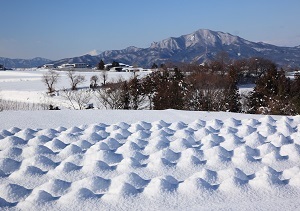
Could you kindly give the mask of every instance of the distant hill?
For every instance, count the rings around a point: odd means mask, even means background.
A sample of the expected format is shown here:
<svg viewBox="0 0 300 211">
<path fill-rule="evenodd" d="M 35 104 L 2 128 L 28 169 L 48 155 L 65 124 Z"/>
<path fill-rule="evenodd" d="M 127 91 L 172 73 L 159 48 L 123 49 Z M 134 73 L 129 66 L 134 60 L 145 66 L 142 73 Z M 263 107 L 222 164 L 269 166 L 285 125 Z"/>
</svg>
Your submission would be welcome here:
<svg viewBox="0 0 300 211">
<path fill-rule="evenodd" d="M 234 36 L 228 33 L 212 31 L 205 29 L 200 29 L 190 34 L 179 36 L 181 37 L 171 37 L 158 42 L 153 42 L 149 48 L 138 48 L 132 46 L 122 50 L 113 50 L 105 51 L 96 56 L 86 55 L 78 57 L 64 59 L 53 62 L 57 65 L 70 62 L 85 62 L 95 66 L 102 58 L 107 63 L 114 61 L 137 65 L 145 67 L 149 67 L 154 63 L 158 64 L 165 63 L 170 61 L 175 62 L 196 62 L 200 63 L 214 59 L 217 53 L 225 50 L 229 55 L 231 59 L 235 59 L 255 57 L 260 57 L 272 60 L 280 66 L 295 67 L 300 67 L 300 47 L 281 47 L 260 42 L 252 42 L 237 36 Z"/>
<path fill-rule="evenodd" d="M 12 59 L 8 58 L 0 57 L 0 64 L 4 65 L 7 68 L 22 68 L 37 67 L 47 63 L 53 62 L 51 60 L 39 57 L 38 57 L 31 59 Z"/>
</svg>

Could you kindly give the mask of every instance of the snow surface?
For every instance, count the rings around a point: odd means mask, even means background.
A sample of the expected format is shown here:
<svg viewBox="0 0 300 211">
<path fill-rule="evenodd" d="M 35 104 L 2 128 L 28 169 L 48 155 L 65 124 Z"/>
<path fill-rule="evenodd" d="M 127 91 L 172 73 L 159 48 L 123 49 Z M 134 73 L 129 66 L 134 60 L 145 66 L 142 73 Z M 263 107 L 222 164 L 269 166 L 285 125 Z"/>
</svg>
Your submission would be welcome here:
<svg viewBox="0 0 300 211">
<path fill-rule="evenodd" d="M 229 113 L 189 112 L 171 110 L 161 111 L 69 111 L 55 111 L 1 112 L 0 149 L 0 209 L 83 210 L 235 210 L 296 210 L 300 205 L 300 136 L 299 131 L 300 117 L 265 116 L 234 114 Z"/>
<path fill-rule="evenodd" d="M 277 116 L 251 115 L 223 112 L 212 112 L 165 110 L 161 111 L 86 110 L 82 111 L 68 110 L 58 111 L 8 111 L 0 112 L 0 210 L 298 210 L 300 206 L 300 116 L 289 117 Z M 43 91 L 35 78 L 39 78 L 41 72 L 34 72 L 24 73 L 24 80 L 16 82 L 21 78 L 13 74 L 0 75 L 2 93 L 9 91 L 22 91 L 20 83 L 24 85 L 27 78 L 32 86 L 23 86 L 29 93 Z M 11 97 L 17 99 L 13 93 Z"/>
</svg>

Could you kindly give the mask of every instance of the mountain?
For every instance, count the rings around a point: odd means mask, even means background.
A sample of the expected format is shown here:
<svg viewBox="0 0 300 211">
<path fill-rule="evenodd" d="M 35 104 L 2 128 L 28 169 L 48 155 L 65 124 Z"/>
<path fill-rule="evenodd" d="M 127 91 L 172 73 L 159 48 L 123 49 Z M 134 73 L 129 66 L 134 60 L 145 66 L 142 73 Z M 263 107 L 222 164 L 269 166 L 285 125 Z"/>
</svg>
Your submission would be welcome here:
<svg viewBox="0 0 300 211">
<path fill-rule="evenodd" d="M 7 68 L 22 68 L 37 67 L 47 63 L 51 63 L 52 62 L 51 60 L 39 57 L 38 57 L 31 59 L 12 59 L 8 58 L 0 57 L 0 64 L 4 65 Z"/>
<path fill-rule="evenodd" d="M 97 51 L 93 51 L 85 55 L 71 58 L 67 58 L 51 62 L 56 65 L 60 65 L 64 63 L 69 63 L 82 62 L 95 66 L 102 58 L 105 63 L 110 63 L 115 60 L 119 62 L 146 67 L 151 67 L 153 63 L 160 64 L 170 62 L 195 62 L 200 63 L 214 59 L 217 54 L 222 51 L 226 51 L 231 59 L 237 59 L 255 57 L 260 57 L 272 60 L 280 66 L 289 67 L 300 67 L 300 46 L 292 47 L 281 47 L 260 42 L 252 42 L 237 36 L 232 35 L 228 33 L 213 31 L 205 29 L 201 29 L 192 33 L 178 37 L 171 37 L 158 42 L 153 42 L 149 48 L 138 48 L 133 46 L 120 50 L 113 50 L 103 51 L 99 55 Z M 47 61 L 43 63 L 50 63 Z"/>
<path fill-rule="evenodd" d="M 173 37 L 157 42 L 152 43 L 149 48 L 141 48 L 131 47 L 121 50 L 104 51 L 96 58 L 102 59 L 107 63 L 113 60 L 125 63 L 134 64 L 146 67 L 150 67 L 154 62 L 158 64 L 170 61 L 175 62 L 196 62 L 201 63 L 213 59 L 218 52 L 225 51 L 229 54 L 230 58 L 234 59 L 254 57 L 261 57 L 270 59 L 281 66 L 300 66 L 300 47 L 281 47 L 260 42 L 257 43 L 249 41 L 237 36 L 234 36 L 228 33 L 212 31 L 205 29 L 201 29 L 190 34 L 179 36 L 181 37 Z"/>
</svg>

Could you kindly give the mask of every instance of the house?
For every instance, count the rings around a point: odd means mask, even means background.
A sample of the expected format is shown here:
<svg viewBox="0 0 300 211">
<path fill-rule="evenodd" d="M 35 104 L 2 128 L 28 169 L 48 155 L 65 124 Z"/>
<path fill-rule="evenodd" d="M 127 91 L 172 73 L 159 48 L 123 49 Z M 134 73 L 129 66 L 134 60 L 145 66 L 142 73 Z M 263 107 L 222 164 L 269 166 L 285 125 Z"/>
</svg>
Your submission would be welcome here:
<svg viewBox="0 0 300 211">
<path fill-rule="evenodd" d="M 70 64 L 66 63 L 68 64 L 63 64 L 57 67 L 60 69 L 69 69 L 74 68 L 74 65 L 72 64 Z"/>
<path fill-rule="evenodd" d="M 47 69 L 51 69 L 55 68 L 54 64 L 45 64 L 44 63 L 43 68 Z"/>
<path fill-rule="evenodd" d="M 89 66 L 85 63 L 70 63 L 72 64 L 67 63 L 65 64 L 63 64 L 57 67 L 60 69 L 66 69 L 81 68 L 86 68 Z"/>
<path fill-rule="evenodd" d="M 128 68 L 123 68 L 123 71 L 126 72 L 138 72 L 143 71 L 143 68 L 139 68 L 127 67 Z"/>
<path fill-rule="evenodd" d="M 123 68 L 121 67 L 111 67 L 109 70 L 109 71 L 114 72 L 123 72 Z"/>
<path fill-rule="evenodd" d="M 113 64 L 111 63 L 107 63 L 109 64 L 105 64 L 104 67 L 105 70 L 115 71 L 116 70 L 112 70 L 113 66 Z M 121 64 L 120 62 L 118 67 L 125 68 L 132 67 L 132 66 L 122 63 Z M 120 72 L 119 70 L 118 72 Z"/>
<path fill-rule="evenodd" d="M 85 63 L 73 63 L 72 66 L 73 64 L 74 68 L 86 68 L 89 66 Z"/>
</svg>

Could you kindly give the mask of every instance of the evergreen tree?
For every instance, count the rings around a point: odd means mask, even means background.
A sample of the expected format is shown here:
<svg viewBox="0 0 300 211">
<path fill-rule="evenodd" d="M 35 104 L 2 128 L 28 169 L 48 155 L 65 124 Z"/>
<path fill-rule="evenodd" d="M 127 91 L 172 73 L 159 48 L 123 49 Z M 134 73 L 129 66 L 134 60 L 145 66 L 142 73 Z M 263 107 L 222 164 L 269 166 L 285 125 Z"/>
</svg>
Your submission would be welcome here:
<svg viewBox="0 0 300 211">
<path fill-rule="evenodd" d="M 119 62 L 115 61 L 112 62 L 112 67 L 119 67 L 120 66 Z"/>
<path fill-rule="evenodd" d="M 151 68 L 152 69 L 157 69 L 158 67 L 159 66 L 155 63 L 154 62 Z"/>
<path fill-rule="evenodd" d="M 174 76 L 171 85 L 172 85 L 171 90 L 171 96 L 172 100 L 171 105 L 174 109 L 183 109 L 184 107 L 184 90 L 186 86 L 185 85 L 184 80 L 184 76 L 180 70 L 179 68 L 175 67 L 174 70 Z"/>
<path fill-rule="evenodd" d="M 132 109 L 137 110 L 139 107 L 141 101 L 140 96 L 141 98 L 141 86 L 139 81 L 137 77 L 134 77 L 134 78 L 130 80 L 129 85 L 129 90 L 131 101 L 132 106 L 131 107 Z"/>
<path fill-rule="evenodd" d="M 155 110 L 159 110 L 168 109 L 169 107 L 169 97 L 168 93 L 170 92 L 169 88 L 170 86 L 169 77 L 169 73 L 165 71 L 161 72 L 157 72 L 155 75 L 156 92 L 155 93 L 153 97 L 153 105 Z"/>
<path fill-rule="evenodd" d="M 161 63 L 163 64 L 160 64 L 160 68 L 166 70 L 167 69 L 165 64 Z"/>
<path fill-rule="evenodd" d="M 294 81 L 292 82 L 291 89 L 291 100 L 293 105 L 294 111 L 294 113 L 299 115 L 300 113 L 300 75 L 296 75 Z"/>
<path fill-rule="evenodd" d="M 105 64 L 103 60 L 101 59 L 97 66 L 97 69 L 100 70 L 104 70 L 105 68 Z"/>
<path fill-rule="evenodd" d="M 184 109 L 184 77 L 180 70 L 177 68 L 174 69 L 174 74 L 170 75 L 167 71 L 163 71 L 157 81 L 157 89 L 155 94 L 153 98 L 154 109 L 160 110 L 165 109 Z"/>
<path fill-rule="evenodd" d="M 121 95 L 121 103 L 120 108 L 123 109 L 127 110 L 130 109 L 130 96 L 129 89 L 127 81 L 124 81 L 121 87 L 122 90 Z"/>
<path fill-rule="evenodd" d="M 142 90 L 142 94 L 148 97 L 149 103 L 149 109 L 152 110 L 153 98 L 154 94 L 156 90 L 156 85 L 155 80 L 156 82 L 155 76 L 156 78 L 156 73 L 153 72 L 145 77 L 142 82 L 141 85 Z"/>
<path fill-rule="evenodd" d="M 225 91 L 224 98 L 225 96 L 224 105 L 226 111 L 235 112 L 240 112 L 241 108 L 239 91 L 238 88 L 237 84 L 238 76 L 236 70 L 232 67 L 229 71 L 228 75 L 227 76 L 227 85 L 225 88 L 224 93 Z"/>
<path fill-rule="evenodd" d="M 292 106 L 290 102 L 291 95 L 290 91 L 291 87 L 290 79 L 286 78 L 284 70 L 278 71 L 274 66 L 264 74 L 256 81 L 256 85 L 253 92 L 251 93 L 250 100 L 250 113 L 261 113 L 260 109 L 264 109 L 264 113 L 273 114 L 280 114 L 282 115 L 289 114 L 293 111 L 291 110 Z"/>
</svg>

